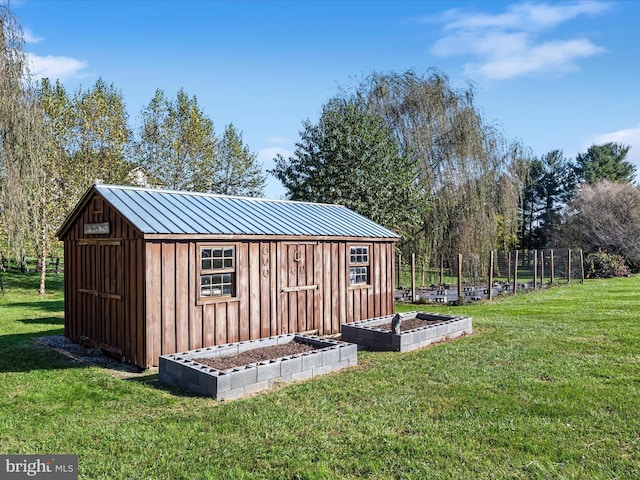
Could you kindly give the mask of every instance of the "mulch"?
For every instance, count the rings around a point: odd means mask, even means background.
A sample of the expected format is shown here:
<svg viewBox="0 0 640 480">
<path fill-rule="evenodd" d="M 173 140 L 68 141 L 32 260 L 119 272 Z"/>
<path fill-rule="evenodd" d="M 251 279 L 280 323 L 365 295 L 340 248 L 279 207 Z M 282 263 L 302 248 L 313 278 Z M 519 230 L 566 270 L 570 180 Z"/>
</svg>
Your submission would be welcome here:
<svg viewBox="0 0 640 480">
<path fill-rule="evenodd" d="M 200 363 L 219 370 L 225 370 L 236 367 L 279 358 L 316 350 L 318 347 L 304 343 L 293 341 L 286 344 L 263 347 L 243 352 L 237 355 L 210 358 L 202 357 L 193 359 L 194 362 Z"/>
</svg>

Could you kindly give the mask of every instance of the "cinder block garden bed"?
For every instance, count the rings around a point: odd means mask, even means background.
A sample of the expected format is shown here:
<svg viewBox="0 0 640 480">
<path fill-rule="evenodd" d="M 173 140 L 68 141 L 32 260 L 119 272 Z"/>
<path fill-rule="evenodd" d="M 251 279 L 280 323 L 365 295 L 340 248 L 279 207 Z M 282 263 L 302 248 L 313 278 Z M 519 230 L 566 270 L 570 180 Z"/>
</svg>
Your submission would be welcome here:
<svg viewBox="0 0 640 480">
<path fill-rule="evenodd" d="M 392 315 L 341 325 L 342 341 L 351 342 L 375 350 L 404 352 L 419 349 L 434 343 L 472 333 L 472 319 L 468 317 L 455 316 L 435 313 L 412 312 L 403 314 L 399 333 L 393 333 L 391 325 L 393 317 Z"/>
<path fill-rule="evenodd" d="M 357 345 L 330 339 L 326 339 L 298 334 L 290 334 L 243 342 L 233 343 L 168 355 L 161 355 L 159 365 L 159 381 L 166 384 L 218 399 L 232 399 L 270 388 L 279 383 L 306 379 L 338 370 L 357 364 Z M 284 351 L 291 354 L 277 357 Z M 250 363 L 243 363 L 243 358 L 247 358 Z"/>
</svg>

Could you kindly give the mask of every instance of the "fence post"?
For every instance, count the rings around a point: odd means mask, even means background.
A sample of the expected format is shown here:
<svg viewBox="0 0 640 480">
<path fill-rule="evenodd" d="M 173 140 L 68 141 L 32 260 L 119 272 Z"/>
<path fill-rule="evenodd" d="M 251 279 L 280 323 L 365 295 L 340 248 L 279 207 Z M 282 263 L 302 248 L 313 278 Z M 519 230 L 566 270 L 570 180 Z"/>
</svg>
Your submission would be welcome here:
<svg viewBox="0 0 640 480">
<path fill-rule="evenodd" d="M 444 284 L 443 278 L 444 268 L 444 256 L 442 253 L 440 256 L 440 269 L 439 284 L 442 285 Z"/>
<path fill-rule="evenodd" d="M 488 291 L 487 289 L 488 297 L 488 301 L 492 300 L 492 289 L 493 281 L 494 259 L 494 251 L 492 250 L 490 251 L 489 262 L 488 283 Z"/>
<path fill-rule="evenodd" d="M 517 294 L 517 281 L 518 275 L 517 277 L 518 269 L 518 250 L 514 251 L 514 255 L 513 282 L 513 291 L 514 295 Z"/>
<path fill-rule="evenodd" d="M 458 293 L 458 301 L 461 302 L 465 299 L 464 298 L 462 288 L 462 264 L 463 256 L 460 252 L 458 255 L 458 267 L 457 271 L 458 279 L 457 277 Z"/>
<path fill-rule="evenodd" d="M 544 250 L 541 250 L 540 253 L 540 284 L 542 288 L 544 285 Z"/>
<path fill-rule="evenodd" d="M 411 262 L 411 282 L 412 302 L 415 302 L 416 289 L 415 276 L 415 253 L 412 253 Z"/>
<path fill-rule="evenodd" d="M 509 251 L 507 251 L 507 264 L 508 262 L 507 271 L 507 283 L 510 283 L 511 281 L 511 269 L 512 271 L 511 264 L 511 252 Z"/>
<path fill-rule="evenodd" d="M 555 250 L 551 249 L 550 254 L 550 285 L 553 285 L 554 281 L 554 266 L 555 268 L 554 261 L 554 251 Z"/>
<path fill-rule="evenodd" d="M 580 258 L 581 276 L 581 283 L 584 283 L 585 276 L 584 267 L 584 260 L 583 251 L 584 250 L 580 249 Z"/>
<path fill-rule="evenodd" d="M 535 250 L 533 252 L 534 256 L 533 275 L 533 289 L 536 290 L 538 286 L 538 273 L 537 269 L 538 265 L 538 252 L 539 251 Z"/>
<path fill-rule="evenodd" d="M 567 283 L 570 283 L 571 281 L 571 274 L 572 276 L 571 267 L 571 249 L 568 249 L 567 252 Z"/>
</svg>

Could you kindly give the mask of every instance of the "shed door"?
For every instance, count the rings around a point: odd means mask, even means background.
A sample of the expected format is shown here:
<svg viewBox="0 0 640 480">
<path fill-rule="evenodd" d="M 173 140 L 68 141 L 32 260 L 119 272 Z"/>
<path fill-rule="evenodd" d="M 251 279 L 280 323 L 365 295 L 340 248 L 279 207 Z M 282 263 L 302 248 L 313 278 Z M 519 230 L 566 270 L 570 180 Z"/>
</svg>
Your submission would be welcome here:
<svg viewBox="0 0 640 480">
<path fill-rule="evenodd" d="M 109 346 L 122 351 L 124 344 L 123 312 L 122 303 L 122 280 L 123 276 L 122 267 L 122 246 L 120 240 L 87 240 L 79 242 L 80 253 L 80 278 L 78 292 L 86 331 L 79 333 L 102 346 Z"/>
<path fill-rule="evenodd" d="M 319 329 L 318 304 L 320 300 L 319 278 L 320 274 L 316 270 L 315 266 L 319 266 L 317 256 L 320 250 L 316 241 L 306 243 L 285 243 L 278 249 L 281 268 L 280 283 L 280 312 L 278 316 L 280 321 L 280 333 L 304 332 Z"/>
</svg>

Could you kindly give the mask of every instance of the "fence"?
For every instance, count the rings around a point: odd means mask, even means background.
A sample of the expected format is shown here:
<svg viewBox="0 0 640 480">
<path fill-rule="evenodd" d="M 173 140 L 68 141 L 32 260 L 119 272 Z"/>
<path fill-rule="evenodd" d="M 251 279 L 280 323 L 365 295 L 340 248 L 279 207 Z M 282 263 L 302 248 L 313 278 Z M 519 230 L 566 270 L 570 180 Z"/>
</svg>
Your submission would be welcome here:
<svg viewBox="0 0 640 480">
<path fill-rule="evenodd" d="M 491 299 L 496 295 L 534 290 L 577 280 L 584 281 L 583 250 L 559 249 L 523 251 L 493 251 L 477 254 L 440 255 L 428 262 L 417 260 L 414 254 L 408 260 L 400 254 L 396 255 L 396 299 L 402 301 L 447 303 L 453 301 Z"/>
<path fill-rule="evenodd" d="M 12 258 L 8 258 L 3 255 L 0 255 L 0 271 L 19 271 L 23 273 L 35 271 L 41 272 L 41 261 L 42 260 L 24 257 L 21 261 L 16 261 Z M 59 274 L 64 272 L 64 260 L 60 257 L 48 257 L 46 263 L 46 271 L 49 273 L 54 273 Z"/>
</svg>

